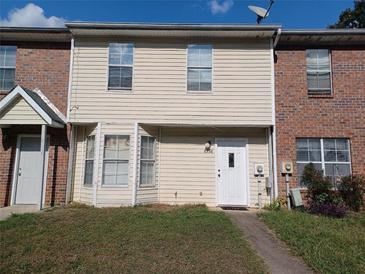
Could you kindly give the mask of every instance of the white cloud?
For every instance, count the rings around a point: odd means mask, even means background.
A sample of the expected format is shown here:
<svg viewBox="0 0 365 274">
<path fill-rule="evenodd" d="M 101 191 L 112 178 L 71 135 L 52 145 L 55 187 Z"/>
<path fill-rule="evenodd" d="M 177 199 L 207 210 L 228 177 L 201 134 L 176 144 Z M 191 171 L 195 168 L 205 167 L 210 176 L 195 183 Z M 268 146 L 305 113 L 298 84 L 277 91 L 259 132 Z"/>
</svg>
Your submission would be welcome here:
<svg viewBox="0 0 365 274">
<path fill-rule="evenodd" d="M 30 3 L 23 7 L 19 9 L 15 9 L 9 12 L 7 18 L 1 19 L 0 22 L 0 26 L 35 27 L 64 27 L 65 19 L 60 17 L 52 16 L 47 18 L 44 14 L 44 10 L 40 7 L 32 3 Z"/>
<path fill-rule="evenodd" d="M 210 6 L 211 11 L 213 15 L 220 13 L 222 14 L 228 12 L 231 8 L 233 6 L 234 2 L 233 0 L 210 0 L 209 4 Z"/>
</svg>

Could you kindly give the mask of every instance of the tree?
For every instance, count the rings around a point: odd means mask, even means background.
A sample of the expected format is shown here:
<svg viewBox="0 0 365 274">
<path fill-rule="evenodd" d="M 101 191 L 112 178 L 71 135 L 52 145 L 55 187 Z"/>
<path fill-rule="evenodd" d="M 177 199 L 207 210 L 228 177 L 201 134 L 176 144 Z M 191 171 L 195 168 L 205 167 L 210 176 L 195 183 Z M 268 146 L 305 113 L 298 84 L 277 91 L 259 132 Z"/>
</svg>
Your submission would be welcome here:
<svg viewBox="0 0 365 274">
<path fill-rule="evenodd" d="M 365 28 L 365 0 L 355 0 L 354 3 L 354 9 L 349 8 L 341 12 L 341 13 L 338 20 L 335 24 L 329 26 L 329 28 Z"/>
</svg>

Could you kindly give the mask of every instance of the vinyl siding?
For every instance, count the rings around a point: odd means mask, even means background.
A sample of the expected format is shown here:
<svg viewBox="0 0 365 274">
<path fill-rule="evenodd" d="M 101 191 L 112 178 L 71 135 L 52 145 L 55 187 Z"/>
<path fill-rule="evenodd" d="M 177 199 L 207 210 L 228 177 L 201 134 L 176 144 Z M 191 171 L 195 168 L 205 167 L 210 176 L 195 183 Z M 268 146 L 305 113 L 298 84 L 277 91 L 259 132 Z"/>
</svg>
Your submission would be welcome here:
<svg viewBox="0 0 365 274">
<path fill-rule="evenodd" d="M 8 125 L 15 124 L 24 124 L 24 125 L 28 124 L 39 125 L 46 124 L 46 123 L 39 115 L 23 98 L 19 97 L 13 104 L 8 107 L 7 111 L 0 116 L 0 124 Z"/>
<path fill-rule="evenodd" d="M 253 125 L 272 125 L 271 92 L 271 69 L 269 40 L 246 41 L 223 44 L 216 41 L 203 42 L 213 44 L 213 89 L 211 93 L 201 94 L 187 93 L 187 52 L 186 47 L 189 42 L 174 42 L 158 43 L 154 41 L 134 41 L 134 48 L 133 86 L 132 91 L 107 91 L 108 71 L 108 41 L 95 41 L 76 39 L 75 46 L 71 103 L 74 107 L 70 117 L 72 122 L 89 122 L 97 119 L 102 122 L 138 121 L 142 122 L 167 123 Z"/>
<path fill-rule="evenodd" d="M 270 202 L 270 195 L 265 190 L 265 179 L 269 173 L 268 145 L 265 130 L 261 129 L 246 129 L 222 128 L 217 130 L 211 129 L 167 129 L 163 131 L 161 145 L 160 166 L 160 183 L 159 187 L 161 203 L 176 204 L 184 204 L 188 203 L 195 204 L 203 203 L 209 206 L 216 206 L 216 163 L 215 138 L 238 138 L 236 137 L 248 138 L 247 153 L 248 151 L 248 165 L 250 206 L 254 207 L 258 206 L 258 187 L 257 179 L 254 175 L 254 163 L 263 163 L 265 168 L 265 177 L 262 184 L 262 201 L 264 205 Z M 211 141 L 213 148 L 211 153 L 204 152 L 204 145 L 207 141 Z"/>
</svg>

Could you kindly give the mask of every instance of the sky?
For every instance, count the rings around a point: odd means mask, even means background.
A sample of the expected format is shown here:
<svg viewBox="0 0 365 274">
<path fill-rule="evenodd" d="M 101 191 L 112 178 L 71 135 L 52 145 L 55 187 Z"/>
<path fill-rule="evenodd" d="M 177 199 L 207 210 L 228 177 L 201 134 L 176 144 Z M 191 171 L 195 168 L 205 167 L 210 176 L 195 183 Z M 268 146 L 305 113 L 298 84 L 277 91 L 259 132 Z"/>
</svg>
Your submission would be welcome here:
<svg viewBox="0 0 365 274">
<path fill-rule="evenodd" d="M 246 6 L 254 5 L 265 7 L 269 5 L 269 0 L 153 0 L 51 0 L 32 1 L 11 0 L 0 0 L 0 25 L 19 26 L 61 27 L 65 21 L 132 22 L 159 23 L 215 23 L 224 24 L 235 23 L 256 24 L 256 17 Z M 339 15 L 342 10 L 353 7 L 353 0 L 275 0 L 269 16 L 263 23 L 268 24 L 281 24 L 284 29 L 313 29 L 324 28 L 337 21 Z"/>
</svg>

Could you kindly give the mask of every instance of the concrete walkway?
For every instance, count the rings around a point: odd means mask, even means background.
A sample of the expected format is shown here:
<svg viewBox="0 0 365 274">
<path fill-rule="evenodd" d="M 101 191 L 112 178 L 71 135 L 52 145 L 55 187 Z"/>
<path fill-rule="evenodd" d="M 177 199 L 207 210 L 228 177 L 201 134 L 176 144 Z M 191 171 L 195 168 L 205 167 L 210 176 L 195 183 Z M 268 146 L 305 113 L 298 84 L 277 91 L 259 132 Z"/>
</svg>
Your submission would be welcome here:
<svg viewBox="0 0 365 274">
<path fill-rule="evenodd" d="M 0 220 L 4 220 L 13 214 L 18 214 L 29 213 L 38 212 L 39 210 L 39 206 L 37 205 L 15 205 L 11 206 L 5 207 L 0 208 Z"/>
<path fill-rule="evenodd" d="M 286 246 L 285 244 L 278 239 L 271 233 L 263 222 L 258 219 L 257 214 L 257 210 L 244 211 L 236 210 L 225 210 L 225 212 L 246 236 L 254 249 L 257 251 L 258 255 L 263 258 L 271 273 L 276 274 L 301 274 L 314 273 L 301 259 L 294 256 Z"/>
</svg>

